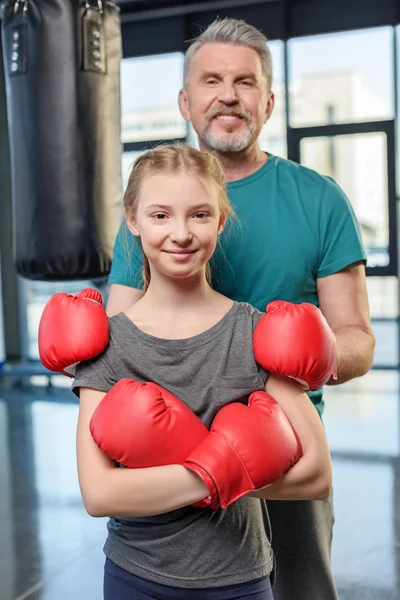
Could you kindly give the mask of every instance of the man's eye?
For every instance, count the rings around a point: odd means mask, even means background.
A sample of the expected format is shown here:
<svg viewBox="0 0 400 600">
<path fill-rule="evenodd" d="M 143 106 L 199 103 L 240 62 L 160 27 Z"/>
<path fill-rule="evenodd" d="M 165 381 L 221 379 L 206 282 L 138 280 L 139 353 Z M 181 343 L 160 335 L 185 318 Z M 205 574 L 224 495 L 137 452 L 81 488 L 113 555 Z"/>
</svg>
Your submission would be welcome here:
<svg viewBox="0 0 400 600">
<path fill-rule="evenodd" d="M 217 82 L 217 80 L 215 79 L 209 79 L 205 82 L 208 84 L 216 84 Z"/>
<path fill-rule="evenodd" d="M 252 84 L 253 83 L 249 80 L 244 80 L 240 82 L 242 86 L 243 85 L 246 86 L 251 86 Z"/>
</svg>

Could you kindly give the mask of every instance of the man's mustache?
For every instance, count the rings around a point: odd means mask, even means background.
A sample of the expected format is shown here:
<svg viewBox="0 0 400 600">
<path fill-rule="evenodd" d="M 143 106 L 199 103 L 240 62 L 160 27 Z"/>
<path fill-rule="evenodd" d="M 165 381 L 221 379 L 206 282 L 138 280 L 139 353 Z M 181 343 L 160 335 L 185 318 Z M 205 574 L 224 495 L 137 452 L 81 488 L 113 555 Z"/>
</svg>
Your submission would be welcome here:
<svg viewBox="0 0 400 600">
<path fill-rule="evenodd" d="M 215 107 L 206 114 L 206 118 L 207 124 L 214 118 L 217 116 L 227 115 L 230 116 L 236 116 L 244 119 L 248 122 L 251 122 L 251 113 L 243 109 L 229 109 L 226 107 Z"/>
</svg>

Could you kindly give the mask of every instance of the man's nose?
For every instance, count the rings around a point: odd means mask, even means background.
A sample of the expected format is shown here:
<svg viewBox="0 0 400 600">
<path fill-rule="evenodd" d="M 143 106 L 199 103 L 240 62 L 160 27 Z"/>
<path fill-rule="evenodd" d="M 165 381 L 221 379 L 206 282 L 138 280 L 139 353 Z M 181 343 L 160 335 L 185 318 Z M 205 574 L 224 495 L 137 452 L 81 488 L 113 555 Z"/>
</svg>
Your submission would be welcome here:
<svg viewBox="0 0 400 600">
<path fill-rule="evenodd" d="M 232 104 L 237 102 L 237 96 L 235 88 L 233 84 L 231 84 L 225 83 L 227 84 L 223 84 L 220 88 L 219 95 L 219 99 L 220 101 L 225 103 L 226 104 Z"/>
</svg>

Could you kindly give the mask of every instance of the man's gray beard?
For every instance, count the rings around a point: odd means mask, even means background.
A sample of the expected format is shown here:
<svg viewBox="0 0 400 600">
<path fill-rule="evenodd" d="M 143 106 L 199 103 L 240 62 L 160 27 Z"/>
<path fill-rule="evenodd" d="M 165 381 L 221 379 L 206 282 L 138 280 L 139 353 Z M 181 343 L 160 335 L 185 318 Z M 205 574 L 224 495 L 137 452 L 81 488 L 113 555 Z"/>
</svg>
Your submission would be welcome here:
<svg viewBox="0 0 400 600">
<path fill-rule="evenodd" d="M 210 131 L 209 126 L 206 127 L 204 134 L 204 139 L 209 148 L 223 152 L 240 152 L 248 148 L 256 139 L 256 132 L 254 124 L 250 124 L 246 132 L 245 132 L 240 136 L 230 137 L 232 136 L 217 136 Z"/>
</svg>

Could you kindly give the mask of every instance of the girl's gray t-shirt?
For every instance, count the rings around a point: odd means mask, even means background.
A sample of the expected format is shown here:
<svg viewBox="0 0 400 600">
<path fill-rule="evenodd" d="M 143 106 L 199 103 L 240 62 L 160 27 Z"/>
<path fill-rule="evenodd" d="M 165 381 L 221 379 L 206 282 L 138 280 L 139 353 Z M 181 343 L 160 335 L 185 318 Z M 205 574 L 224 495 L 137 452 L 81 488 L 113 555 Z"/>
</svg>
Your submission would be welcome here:
<svg viewBox="0 0 400 600">
<path fill-rule="evenodd" d="M 201 334 L 185 339 L 167 339 L 157 338 L 141 331 L 123 312 L 110 318 L 110 341 L 105 351 L 93 360 L 78 364 L 72 389 L 79 396 L 79 387 L 87 387 L 106 392 L 120 379 L 129 378 L 142 382 L 153 381 L 172 393 L 189 406 L 209 429 L 219 408 L 233 401 L 246 403 L 251 392 L 264 389 L 267 373 L 254 360 L 252 345 L 253 331 L 262 314 L 247 303 L 236 302 L 219 322 Z M 157 583 L 184 588 L 202 588 L 232 585 L 253 580 L 270 574 L 273 567 L 270 526 L 265 502 L 245 496 L 223 510 L 200 509 L 189 506 L 160 515 L 148 517 L 111 517 L 108 523 L 108 535 L 104 549 L 107 556 L 115 563 L 135 575 Z"/>
</svg>

